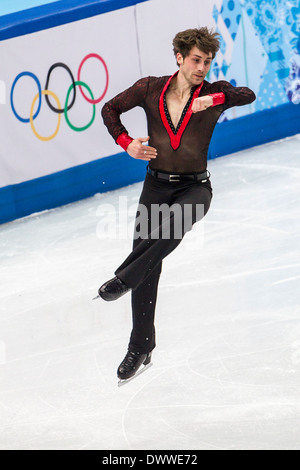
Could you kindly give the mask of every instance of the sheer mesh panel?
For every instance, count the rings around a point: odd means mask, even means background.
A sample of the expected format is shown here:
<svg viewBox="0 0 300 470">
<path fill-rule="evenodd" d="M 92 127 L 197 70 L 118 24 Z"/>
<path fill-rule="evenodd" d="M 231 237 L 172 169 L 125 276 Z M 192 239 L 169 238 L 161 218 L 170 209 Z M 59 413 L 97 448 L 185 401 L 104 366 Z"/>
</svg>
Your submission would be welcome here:
<svg viewBox="0 0 300 470">
<path fill-rule="evenodd" d="M 150 161 L 149 166 L 153 169 L 174 173 L 182 173 L 201 172 L 206 170 L 208 149 L 213 131 L 220 116 L 225 110 L 234 106 L 240 106 L 249 104 L 256 99 L 255 95 L 248 87 L 234 87 L 226 81 L 219 81 L 211 84 L 204 80 L 200 94 L 195 93 L 191 101 L 199 96 L 223 92 L 225 96 L 225 103 L 191 115 L 190 119 L 182 134 L 179 147 L 175 150 L 172 148 L 169 133 L 162 120 L 159 107 L 160 98 L 166 84 L 171 77 L 148 77 L 137 81 L 134 85 L 118 95 L 103 106 L 102 113 L 104 122 L 115 141 L 122 132 L 128 132 L 119 118 L 122 113 L 139 106 L 143 108 L 147 116 L 148 125 L 149 145 L 156 148 L 158 152 L 157 158 Z M 168 117 L 165 106 L 162 111 Z M 169 128 L 169 132 L 174 133 L 174 129 Z M 188 106 L 184 111 L 186 114 Z M 191 94 L 196 90 L 192 89 Z"/>
</svg>

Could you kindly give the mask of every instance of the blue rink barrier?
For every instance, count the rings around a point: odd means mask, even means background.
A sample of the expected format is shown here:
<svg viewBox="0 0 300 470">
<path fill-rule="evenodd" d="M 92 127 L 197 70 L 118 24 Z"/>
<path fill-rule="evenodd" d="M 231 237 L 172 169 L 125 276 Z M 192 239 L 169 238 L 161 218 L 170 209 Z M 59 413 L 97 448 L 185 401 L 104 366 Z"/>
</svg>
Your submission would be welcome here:
<svg viewBox="0 0 300 470">
<path fill-rule="evenodd" d="M 221 123 L 216 126 L 208 154 L 209 159 L 229 154 L 252 147 L 300 133 L 300 105 L 295 105 L 291 103 L 287 103 L 273 108 L 261 111 L 242 117 Z"/>
<path fill-rule="evenodd" d="M 103 193 L 144 180 L 146 172 L 147 162 L 134 159 L 123 152 L 43 177 L 18 184 L 0 188 L 0 223 L 8 222 L 43 210 L 50 209 L 92 196 L 97 193 Z M 292 104 L 285 104 L 274 108 L 232 120 L 217 124 L 209 150 L 209 160 L 262 144 L 300 133 L 300 107 Z"/>
<path fill-rule="evenodd" d="M 0 17 L 0 41 L 54 27 L 101 14 L 142 3 L 149 0 L 63 0 L 13 13 Z"/>
</svg>

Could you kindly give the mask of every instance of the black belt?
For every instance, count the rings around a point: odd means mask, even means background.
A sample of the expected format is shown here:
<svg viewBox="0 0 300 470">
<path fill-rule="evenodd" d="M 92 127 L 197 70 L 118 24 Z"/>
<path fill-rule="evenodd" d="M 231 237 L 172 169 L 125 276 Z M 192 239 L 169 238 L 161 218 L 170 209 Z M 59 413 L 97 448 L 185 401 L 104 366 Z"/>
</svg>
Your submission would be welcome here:
<svg viewBox="0 0 300 470">
<path fill-rule="evenodd" d="M 174 174 L 163 172 L 158 171 L 160 170 L 155 170 L 151 169 L 148 164 L 147 169 L 147 173 L 157 178 L 157 179 L 161 179 L 170 182 L 177 182 L 187 180 L 191 180 L 205 182 L 209 179 L 210 175 L 210 171 L 206 171 L 201 173 L 194 172 L 196 173 L 184 174 Z"/>
</svg>

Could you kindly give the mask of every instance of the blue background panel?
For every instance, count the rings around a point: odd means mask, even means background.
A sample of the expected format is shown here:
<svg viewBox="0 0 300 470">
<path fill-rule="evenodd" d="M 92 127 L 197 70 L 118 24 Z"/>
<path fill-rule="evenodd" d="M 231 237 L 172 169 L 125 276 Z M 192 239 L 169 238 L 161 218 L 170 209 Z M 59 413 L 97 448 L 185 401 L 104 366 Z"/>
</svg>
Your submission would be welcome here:
<svg viewBox="0 0 300 470">
<path fill-rule="evenodd" d="M 50 28 L 112 11 L 147 1 L 146 0 L 63 0 L 28 9 L 7 15 L 0 16 L 0 41 Z"/>
</svg>

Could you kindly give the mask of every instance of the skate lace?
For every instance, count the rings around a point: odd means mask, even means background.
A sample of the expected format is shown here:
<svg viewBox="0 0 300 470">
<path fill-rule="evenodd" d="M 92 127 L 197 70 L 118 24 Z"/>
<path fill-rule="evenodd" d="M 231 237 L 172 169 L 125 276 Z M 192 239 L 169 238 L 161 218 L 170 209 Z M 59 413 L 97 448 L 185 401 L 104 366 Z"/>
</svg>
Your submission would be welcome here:
<svg viewBox="0 0 300 470">
<path fill-rule="evenodd" d="M 130 369 L 135 366 L 138 362 L 141 356 L 135 353 L 129 352 L 124 359 L 122 363 L 123 368 L 126 369 Z"/>
<path fill-rule="evenodd" d="M 130 288 L 125 285 L 121 279 L 117 278 L 117 291 L 118 293 L 123 292 L 124 292 L 124 290 L 128 291 Z"/>
</svg>

